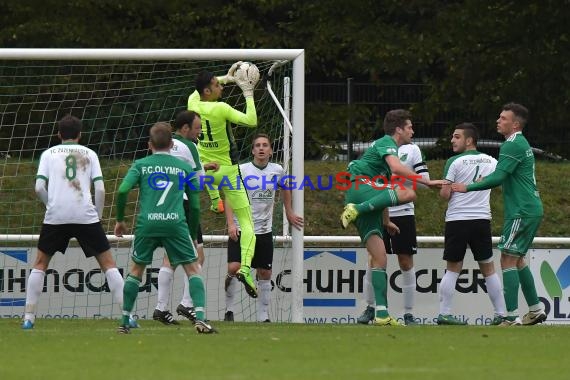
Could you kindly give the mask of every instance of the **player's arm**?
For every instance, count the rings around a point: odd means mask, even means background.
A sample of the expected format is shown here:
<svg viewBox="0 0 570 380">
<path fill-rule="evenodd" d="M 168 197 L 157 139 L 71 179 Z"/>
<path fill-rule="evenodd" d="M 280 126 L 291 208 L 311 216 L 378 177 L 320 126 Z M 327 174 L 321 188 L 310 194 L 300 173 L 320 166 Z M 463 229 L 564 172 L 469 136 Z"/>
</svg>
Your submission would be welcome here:
<svg viewBox="0 0 570 380">
<path fill-rule="evenodd" d="M 455 179 L 455 166 L 453 166 L 453 159 L 449 159 L 446 163 L 444 169 L 443 176 L 446 182 L 440 190 L 440 196 L 446 200 L 448 200 L 451 198 L 452 190 L 451 186 Z"/>
<path fill-rule="evenodd" d="M 292 204 L 292 191 L 288 189 L 281 189 L 283 197 L 283 203 L 285 210 L 286 216 L 288 221 L 291 225 L 299 230 L 303 229 L 304 223 L 304 219 L 302 216 L 298 215 L 293 211 Z"/>
<path fill-rule="evenodd" d="M 470 183 L 472 184 L 467 185 L 466 190 L 467 192 L 472 191 L 477 191 L 490 189 L 501 185 L 507 177 L 508 177 L 509 173 L 497 167 L 495 171 L 478 182 Z"/>
<path fill-rule="evenodd" d="M 133 187 L 137 184 L 140 177 L 140 173 L 134 163 L 129 170 L 126 176 L 123 180 L 117 192 L 116 213 L 116 224 L 114 230 L 115 236 L 122 237 L 127 230 L 125 220 L 125 210 L 128 198 L 128 194 Z"/>
<path fill-rule="evenodd" d="M 384 156 L 385 161 L 389 166 L 392 173 L 397 175 L 402 176 L 411 181 L 431 187 L 438 187 L 443 184 L 443 180 L 435 180 L 427 179 L 422 176 L 417 174 L 412 170 L 403 164 L 400 160 L 398 156 L 389 154 Z"/>
<path fill-rule="evenodd" d="M 427 164 L 426 164 L 422 153 L 420 149 L 420 148 L 415 145 L 416 155 L 416 160 L 413 164 L 413 166 L 414 170 L 417 175 L 421 175 L 424 180 L 426 181 L 430 181 L 430 177 L 429 170 Z M 421 183 L 417 186 L 425 188 L 426 186 L 427 185 Z"/>
<path fill-rule="evenodd" d="M 400 233 L 400 230 L 398 226 L 390 220 L 389 209 L 385 208 L 382 213 L 383 225 L 390 235 L 395 235 Z"/>
<path fill-rule="evenodd" d="M 97 212 L 100 219 L 102 218 L 105 202 L 105 191 L 104 182 L 102 177 L 95 179 L 93 183 L 94 189 L 94 201 Z"/>
<path fill-rule="evenodd" d="M 36 178 L 35 187 L 35 192 L 39 199 L 47 206 L 48 200 L 47 182 L 45 178 L 41 177 L 37 177 L 39 178 Z"/>
<path fill-rule="evenodd" d="M 246 112 L 244 113 L 235 109 L 226 103 L 219 103 L 224 106 L 223 111 L 225 119 L 235 124 L 236 124 L 252 128 L 257 126 L 257 117 L 256 108 L 254 102 L 253 97 L 246 97 Z"/>
</svg>

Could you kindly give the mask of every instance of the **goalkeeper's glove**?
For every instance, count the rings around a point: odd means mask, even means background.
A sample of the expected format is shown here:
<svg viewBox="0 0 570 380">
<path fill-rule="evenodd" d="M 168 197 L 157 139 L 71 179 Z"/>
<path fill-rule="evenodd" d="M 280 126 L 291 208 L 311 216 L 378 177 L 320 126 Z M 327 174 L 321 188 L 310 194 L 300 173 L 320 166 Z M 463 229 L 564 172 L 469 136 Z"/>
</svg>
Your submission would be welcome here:
<svg viewBox="0 0 570 380">
<path fill-rule="evenodd" d="M 229 68 L 229 69 L 226 75 L 220 76 L 217 77 L 218 81 L 222 84 L 224 85 L 230 83 L 234 83 L 235 79 L 234 74 L 238 67 L 242 62 L 243 61 L 239 61 L 235 63 Z"/>
<path fill-rule="evenodd" d="M 253 97 L 254 89 L 256 85 L 259 80 L 259 75 L 252 77 L 253 78 L 248 77 L 244 77 L 237 75 L 239 76 L 235 77 L 235 82 L 241 89 L 245 98 L 252 97 Z"/>
</svg>

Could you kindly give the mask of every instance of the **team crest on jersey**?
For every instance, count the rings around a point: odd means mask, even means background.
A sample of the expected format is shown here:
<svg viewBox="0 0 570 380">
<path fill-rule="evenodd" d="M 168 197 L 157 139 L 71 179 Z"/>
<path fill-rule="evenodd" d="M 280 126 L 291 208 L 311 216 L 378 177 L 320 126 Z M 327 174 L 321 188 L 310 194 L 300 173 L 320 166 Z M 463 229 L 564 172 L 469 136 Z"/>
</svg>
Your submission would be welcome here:
<svg viewBox="0 0 570 380">
<path fill-rule="evenodd" d="M 251 198 L 259 200 L 272 199 L 272 190 L 270 189 L 264 189 L 266 190 L 260 189 L 262 190 L 256 190 L 251 193 Z"/>
<path fill-rule="evenodd" d="M 400 156 L 400 161 L 404 162 L 405 161 L 406 161 L 408 157 L 408 153 L 405 153 Z"/>
</svg>

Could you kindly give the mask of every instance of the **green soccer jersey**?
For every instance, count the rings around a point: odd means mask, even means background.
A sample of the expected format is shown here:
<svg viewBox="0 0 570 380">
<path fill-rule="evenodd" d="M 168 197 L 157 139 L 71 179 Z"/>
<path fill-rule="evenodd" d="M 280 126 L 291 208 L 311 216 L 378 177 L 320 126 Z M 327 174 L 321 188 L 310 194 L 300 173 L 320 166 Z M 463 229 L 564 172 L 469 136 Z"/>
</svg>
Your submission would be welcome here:
<svg viewBox="0 0 570 380">
<path fill-rule="evenodd" d="M 195 91 L 190 96 L 188 100 L 188 109 L 196 112 L 201 116 L 202 132 L 199 138 L 198 150 L 201 158 L 206 162 L 217 162 L 221 165 L 233 165 L 238 164 L 239 154 L 231 128 L 231 124 L 237 124 L 249 127 L 257 127 L 257 116 L 254 101 L 252 97 L 246 98 L 246 114 L 235 109 L 225 102 L 215 102 L 201 101 L 199 93 Z"/>
<path fill-rule="evenodd" d="M 185 190 L 189 197 L 196 197 L 196 192 L 190 191 L 183 181 L 193 170 L 187 163 L 167 153 L 158 152 L 150 156 L 135 161 L 130 168 L 119 189 L 119 195 L 125 198 L 129 190 L 136 186 L 139 186 L 139 212 L 136 222 L 136 234 L 149 237 L 164 237 L 175 236 L 181 233 L 189 233 L 183 203 L 183 194 Z M 121 198 L 121 202 L 117 201 L 117 220 L 121 221 L 124 214 L 124 202 Z M 191 221 L 195 222 L 196 226 L 191 228 L 192 232 L 199 222 L 199 215 L 192 215 Z M 193 186 L 197 188 L 197 183 L 193 181 Z"/>
<path fill-rule="evenodd" d="M 525 217 L 535 217 L 543 215 L 543 207 L 536 184 L 535 171 L 535 161 L 533 152 L 528 142 L 521 132 L 517 132 L 507 138 L 505 142 L 501 145 L 497 167 L 497 170 L 501 170 L 509 174 L 502 184 L 503 188 L 504 214 L 505 219 L 511 219 Z"/>
<path fill-rule="evenodd" d="M 354 176 L 358 175 L 367 176 L 371 179 L 376 176 L 384 176 L 388 182 L 392 174 L 389 166 L 385 160 L 385 156 L 390 155 L 398 157 L 398 147 L 394 139 L 390 136 L 387 135 L 373 142 L 360 159 L 351 161 L 348 167 L 348 171 Z"/>
</svg>

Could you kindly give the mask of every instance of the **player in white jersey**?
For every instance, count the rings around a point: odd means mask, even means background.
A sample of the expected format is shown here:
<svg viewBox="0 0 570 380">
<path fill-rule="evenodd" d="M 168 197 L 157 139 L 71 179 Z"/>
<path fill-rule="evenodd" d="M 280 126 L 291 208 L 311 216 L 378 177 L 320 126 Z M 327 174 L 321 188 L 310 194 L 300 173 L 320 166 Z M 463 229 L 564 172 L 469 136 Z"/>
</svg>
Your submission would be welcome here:
<svg viewBox="0 0 570 380">
<path fill-rule="evenodd" d="M 216 162 L 207 163 L 202 166 L 195 142 L 201 132 L 201 121 L 200 117 L 196 112 L 184 110 L 177 114 L 174 124 L 175 132 L 172 139 L 173 145 L 170 150 L 170 154 L 189 164 L 198 176 L 204 175 L 204 170 L 218 171 L 219 166 Z M 158 275 L 157 304 L 153 313 L 153 319 L 161 322 L 166 325 L 175 325 L 179 324 L 168 309 L 168 304 L 171 293 L 171 289 L 175 267 L 171 266 L 167 255 L 165 255 Z M 176 309 L 178 315 L 182 315 L 193 322 L 196 318 L 193 306 L 193 302 L 190 296 L 188 280 L 184 279 L 184 287 L 183 296 Z M 205 261 L 201 228 L 199 226 L 198 230 L 197 239 L 194 243 L 196 246 L 198 257 L 198 263 L 201 267 Z M 184 193 L 184 206 L 186 211 L 188 207 L 187 198 Z"/>
<path fill-rule="evenodd" d="M 466 193 L 451 192 L 451 186 L 444 186 L 440 191 L 440 195 L 449 201 L 445 219 L 445 245 L 443 259 L 447 261 L 446 271 L 441 281 L 439 290 L 440 308 L 436 324 L 443 325 L 464 325 L 468 323 L 455 317 L 451 313 L 453 295 L 455 291 L 456 283 L 462 269 L 464 258 L 468 244 L 485 280 L 488 293 L 494 308 L 495 316 L 490 324 L 496 325 L 500 324 L 506 311 L 500 280 L 494 268 L 492 246 L 490 198 L 490 190 Z M 493 172 L 497 164 L 497 160 L 476 150 L 478 131 L 472 123 L 463 123 L 456 126 L 451 141 L 453 150 L 456 155 L 450 158 L 447 162 L 444 169 L 444 179 L 450 183 L 463 183 L 468 184 L 476 182 Z"/>
<path fill-rule="evenodd" d="M 104 206 L 105 192 L 101 167 L 96 153 L 90 149 L 79 144 L 82 124 L 78 118 L 68 115 L 58 121 L 58 135 L 62 143 L 47 150 L 41 155 L 36 179 L 35 190 L 38 196 L 47 207 L 38 243 L 37 256 L 27 282 L 26 302 L 24 319 L 22 329 L 33 329 L 38 301 L 43 288 L 45 273 L 54 254 L 59 251 L 64 254 L 72 237 L 76 238 L 87 257 L 95 257 L 104 273 L 115 303 L 123 304 L 123 279 L 112 256 L 108 240 L 100 222 Z M 92 182 L 95 190 L 95 205 L 92 200 L 91 189 Z M 130 319 L 130 327 L 138 327 L 135 320 Z"/>
<path fill-rule="evenodd" d="M 403 322 L 407 325 L 413 325 L 417 323 L 413 315 L 414 295 L 416 288 L 416 275 L 412 256 L 417 253 L 417 240 L 414 207 L 414 203 L 410 202 L 388 208 L 390 219 L 399 229 L 399 233 L 391 235 L 385 230 L 383 238 L 387 253 L 397 255 L 402 278 L 401 286 L 404 304 Z M 426 180 L 430 180 L 429 172 L 421 151 L 417 145 L 411 143 L 402 145 L 398 149 L 398 156 L 403 164 Z M 372 287 L 370 265 L 368 265 L 364 282 L 364 290 L 367 306 L 362 315 L 357 318 L 357 323 L 367 324 L 375 319 L 375 305 L 374 292 Z M 413 185 L 410 180 L 406 180 L 404 186 L 408 187 Z M 417 182 L 417 186 L 424 186 Z"/>
<path fill-rule="evenodd" d="M 304 219 L 293 212 L 292 205 L 291 190 L 284 189 L 283 177 L 284 171 L 281 165 L 269 162 L 272 152 L 270 137 L 265 134 L 258 134 L 253 138 L 252 147 L 253 161 L 239 166 L 241 179 L 246 189 L 251 205 L 256 241 L 252 263 L 252 268 L 256 268 L 257 285 L 259 296 L 257 300 L 257 320 L 263 322 L 270 322 L 269 313 L 269 307 L 272 286 L 271 282 L 273 255 L 273 237 L 272 230 L 275 193 L 279 186 L 281 190 L 286 216 L 290 224 L 299 230 L 303 227 Z M 240 241 L 240 228 L 237 220 L 228 204 L 225 204 L 229 238 L 228 243 L 228 274 L 225 282 L 226 298 L 226 306 L 225 321 L 234 321 L 235 297 L 239 288 L 235 276 L 240 267 L 241 258 Z"/>
</svg>

